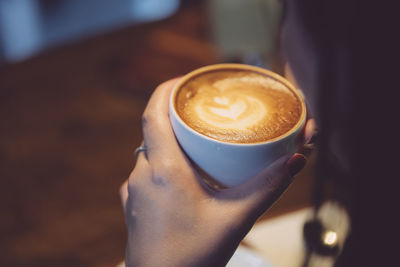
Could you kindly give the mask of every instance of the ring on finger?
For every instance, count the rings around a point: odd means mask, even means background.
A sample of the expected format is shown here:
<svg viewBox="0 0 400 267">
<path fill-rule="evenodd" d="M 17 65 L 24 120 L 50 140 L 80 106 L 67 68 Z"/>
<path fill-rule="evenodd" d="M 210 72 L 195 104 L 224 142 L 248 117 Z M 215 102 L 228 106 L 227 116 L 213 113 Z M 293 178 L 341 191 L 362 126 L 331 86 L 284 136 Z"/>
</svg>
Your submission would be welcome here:
<svg viewBox="0 0 400 267">
<path fill-rule="evenodd" d="M 145 152 L 147 151 L 147 147 L 145 146 L 138 146 L 140 147 L 136 148 L 134 153 L 136 158 L 138 157 L 139 153 L 143 151 Z"/>
</svg>

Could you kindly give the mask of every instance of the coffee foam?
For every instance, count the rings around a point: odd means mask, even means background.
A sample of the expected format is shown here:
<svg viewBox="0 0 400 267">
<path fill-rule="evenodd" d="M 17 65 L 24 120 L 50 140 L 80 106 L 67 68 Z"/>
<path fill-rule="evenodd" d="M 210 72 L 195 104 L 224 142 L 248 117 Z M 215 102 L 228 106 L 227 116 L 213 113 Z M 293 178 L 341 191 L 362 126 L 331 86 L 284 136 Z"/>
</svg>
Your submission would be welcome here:
<svg viewBox="0 0 400 267">
<path fill-rule="evenodd" d="M 177 95 L 176 100 L 176 109 L 181 118 L 193 129 L 207 136 L 221 141 L 237 143 L 252 143 L 266 141 L 279 136 L 290 130 L 299 120 L 301 109 L 299 101 L 292 91 L 283 84 L 272 78 L 250 71 L 215 71 L 191 79 L 184 85 Z"/>
</svg>

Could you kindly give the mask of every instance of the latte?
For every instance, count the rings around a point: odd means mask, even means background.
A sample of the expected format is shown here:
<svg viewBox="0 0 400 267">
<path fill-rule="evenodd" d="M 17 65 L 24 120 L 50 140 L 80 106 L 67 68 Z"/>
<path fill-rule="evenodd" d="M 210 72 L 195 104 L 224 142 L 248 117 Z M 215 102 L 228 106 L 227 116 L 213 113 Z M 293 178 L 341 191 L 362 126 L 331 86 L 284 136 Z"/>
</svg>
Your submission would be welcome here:
<svg viewBox="0 0 400 267">
<path fill-rule="evenodd" d="M 200 73 L 184 82 L 175 96 L 174 104 L 179 117 L 191 128 L 201 134 L 220 141 L 232 143 L 258 143 L 273 140 L 283 135 L 296 126 L 302 114 L 302 105 L 298 95 L 284 84 L 273 77 L 256 71 L 235 69 L 218 69 Z"/>
</svg>

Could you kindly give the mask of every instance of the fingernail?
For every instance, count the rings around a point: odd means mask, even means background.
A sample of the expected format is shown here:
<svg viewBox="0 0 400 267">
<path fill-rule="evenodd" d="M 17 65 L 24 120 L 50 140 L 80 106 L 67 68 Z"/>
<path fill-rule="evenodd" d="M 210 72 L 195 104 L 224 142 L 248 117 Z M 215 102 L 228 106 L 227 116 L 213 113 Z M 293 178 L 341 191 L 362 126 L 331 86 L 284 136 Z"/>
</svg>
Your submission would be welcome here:
<svg viewBox="0 0 400 267">
<path fill-rule="evenodd" d="M 307 161 L 305 157 L 300 154 L 295 154 L 292 158 L 288 160 L 287 165 L 287 166 L 289 173 L 291 176 L 295 176 L 305 165 Z"/>
<path fill-rule="evenodd" d="M 306 143 L 307 144 L 315 144 L 318 138 L 318 133 L 316 130 L 313 135 L 311 137 Z"/>
<path fill-rule="evenodd" d="M 305 133 L 305 137 L 304 144 L 309 144 L 314 142 L 317 135 L 317 130 L 316 125 L 314 119 L 310 119 L 306 126 Z"/>
</svg>

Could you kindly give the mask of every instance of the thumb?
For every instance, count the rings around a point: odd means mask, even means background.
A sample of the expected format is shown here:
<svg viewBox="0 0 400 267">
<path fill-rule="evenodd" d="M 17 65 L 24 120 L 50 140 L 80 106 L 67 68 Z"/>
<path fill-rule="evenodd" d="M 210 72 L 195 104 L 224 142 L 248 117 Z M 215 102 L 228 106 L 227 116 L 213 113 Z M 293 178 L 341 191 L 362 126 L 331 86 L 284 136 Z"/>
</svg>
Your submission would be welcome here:
<svg viewBox="0 0 400 267">
<path fill-rule="evenodd" d="M 252 179 L 241 185 L 225 190 L 226 198 L 236 199 L 237 207 L 238 211 L 242 213 L 255 215 L 257 219 L 264 212 L 278 199 L 291 183 L 293 181 L 293 177 L 306 165 L 306 159 L 302 154 L 296 153 L 292 155 L 287 155 L 280 158 L 268 167 L 262 171 Z"/>
</svg>

